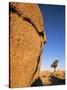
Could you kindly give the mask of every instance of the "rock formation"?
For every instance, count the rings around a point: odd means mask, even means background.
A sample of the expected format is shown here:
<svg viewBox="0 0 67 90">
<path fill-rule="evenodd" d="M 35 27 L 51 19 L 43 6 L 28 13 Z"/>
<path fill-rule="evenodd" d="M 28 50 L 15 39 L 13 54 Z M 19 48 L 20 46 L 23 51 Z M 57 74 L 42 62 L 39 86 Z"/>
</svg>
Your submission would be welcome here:
<svg viewBox="0 0 67 90">
<path fill-rule="evenodd" d="M 42 83 L 44 86 L 55 85 L 64 85 L 65 83 L 65 71 L 60 70 L 56 70 L 55 74 L 53 71 L 46 70 L 48 71 L 41 71 L 40 74 L 40 79 Z"/>
<path fill-rule="evenodd" d="M 31 86 L 35 81 L 35 80 L 39 78 L 40 64 L 41 60 L 40 59 L 42 51 L 43 46 L 46 41 L 46 36 L 44 32 L 43 18 L 42 17 L 41 12 L 38 6 L 38 5 L 35 4 L 14 2 L 10 2 L 9 5 L 9 40 L 10 44 L 9 49 L 9 87 L 13 87 L 11 88 L 18 87 L 24 87 Z"/>
</svg>

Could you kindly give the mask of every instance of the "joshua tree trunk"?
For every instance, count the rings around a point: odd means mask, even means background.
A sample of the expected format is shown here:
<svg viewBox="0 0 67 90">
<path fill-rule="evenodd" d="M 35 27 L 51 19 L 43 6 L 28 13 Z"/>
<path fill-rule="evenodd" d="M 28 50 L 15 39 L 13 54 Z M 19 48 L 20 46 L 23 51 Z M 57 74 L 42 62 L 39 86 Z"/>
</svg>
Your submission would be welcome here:
<svg viewBox="0 0 67 90">
<path fill-rule="evenodd" d="M 54 68 L 54 74 L 56 72 L 56 68 Z"/>
</svg>

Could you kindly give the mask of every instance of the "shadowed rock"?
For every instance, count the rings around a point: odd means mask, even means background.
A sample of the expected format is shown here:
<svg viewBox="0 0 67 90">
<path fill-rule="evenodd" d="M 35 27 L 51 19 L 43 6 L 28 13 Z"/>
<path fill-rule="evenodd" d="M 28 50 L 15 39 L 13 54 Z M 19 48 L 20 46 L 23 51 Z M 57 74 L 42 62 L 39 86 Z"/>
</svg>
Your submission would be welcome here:
<svg viewBox="0 0 67 90">
<path fill-rule="evenodd" d="M 47 86 L 52 85 L 64 85 L 65 83 L 65 71 L 58 70 L 54 73 L 49 71 L 44 71 L 40 73 L 40 78 L 42 81 L 43 85 Z"/>
<path fill-rule="evenodd" d="M 51 76 L 50 82 L 51 80 L 51 85 L 64 85 L 65 83 L 65 79 L 61 79 L 54 76 Z"/>
<path fill-rule="evenodd" d="M 36 79 L 32 84 L 31 87 L 36 86 L 44 86 L 40 78 Z"/>
</svg>

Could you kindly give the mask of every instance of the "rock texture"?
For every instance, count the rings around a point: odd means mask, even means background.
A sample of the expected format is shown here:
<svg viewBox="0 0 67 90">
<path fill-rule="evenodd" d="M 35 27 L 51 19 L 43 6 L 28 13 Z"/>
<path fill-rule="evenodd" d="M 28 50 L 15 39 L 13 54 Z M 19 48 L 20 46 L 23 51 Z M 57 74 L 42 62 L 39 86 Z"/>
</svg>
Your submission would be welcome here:
<svg viewBox="0 0 67 90">
<path fill-rule="evenodd" d="M 35 80 L 39 78 L 40 64 L 41 60 L 40 59 L 42 50 L 44 43 L 45 41 L 46 43 L 46 36 L 44 32 L 44 29 L 42 16 L 39 8 L 38 5 L 34 4 L 30 4 L 14 2 L 10 2 L 9 7 L 9 12 L 10 10 L 9 17 L 10 24 L 9 27 L 10 25 L 9 34 L 10 35 L 9 38 L 10 45 L 9 52 L 10 56 L 9 63 L 9 70 L 10 68 L 9 75 L 9 87 L 24 87 L 31 86 L 35 81 Z"/>
</svg>

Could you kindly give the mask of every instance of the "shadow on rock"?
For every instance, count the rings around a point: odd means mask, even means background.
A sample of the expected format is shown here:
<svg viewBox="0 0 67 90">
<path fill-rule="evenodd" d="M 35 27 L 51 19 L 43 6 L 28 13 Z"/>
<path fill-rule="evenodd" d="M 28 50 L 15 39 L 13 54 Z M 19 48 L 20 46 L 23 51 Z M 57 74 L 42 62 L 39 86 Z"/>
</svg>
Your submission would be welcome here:
<svg viewBox="0 0 67 90">
<path fill-rule="evenodd" d="M 51 76 L 50 82 L 51 80 L 51 85 L 64 85 L 65 83 L 65 79 L 61 79 L 54 76 Z"/>
<path fill-rule="evenodd" d="M 32 84 L 31 87 L 36 86 L 44 86 L 40 78 L 36 79 Z"/>
</svg>

